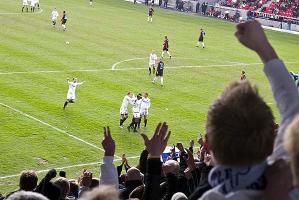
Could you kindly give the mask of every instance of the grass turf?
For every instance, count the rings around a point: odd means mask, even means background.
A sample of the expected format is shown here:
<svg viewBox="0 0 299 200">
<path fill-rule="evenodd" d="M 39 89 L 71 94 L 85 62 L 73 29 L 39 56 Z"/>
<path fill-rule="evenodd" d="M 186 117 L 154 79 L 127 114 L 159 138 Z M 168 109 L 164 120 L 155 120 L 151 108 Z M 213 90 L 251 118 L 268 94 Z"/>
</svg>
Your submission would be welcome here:
<svg viewBox="0 0 299 200">
<path fill-rule="evenodd" d="M 118 128 L 120 102 L 129 89 L 135 93 L 147 91 L 150 95 L 152 105 L 150 112 L 148 129 L 142 131 L 151 134 L 159 121 L 167 121 L 172 131 L 169 145 L 180 141 L 187 145 L 189 139 L 196 139 L 199 133 L 204 133 L 205 120 L 209 104 L 218 96 L 228 83 L 239 78 L 241 70 L 245 70 L 249 79 L 259 87 L 260 93 L 270 105 L 278 121 L 279 117 L 266 79 L 262 72 L 262 64 L 240 64 L 244 63 L 260 63 L 259 58 L 252 52 L 241 46 L 234 37 L 234 24 L 214 19 L 184 14 L 156 8 L 153 24 L 147 22 L 147 8 L 142 5 L 135 5 L 118 0 L 96 1 L 93 7 L 88 6 L 88 1 L 71 1 L 45 0 L 41 1 L 42 13 L 20 13 L 21 7 L 19 0 L 1 0 L 0 6 L 0 102 L 50 125 L 45 125 L 4 106 L 0 106 L 0 153 L 0 177 L 16 174 L 25 169 L 39 170 L 100 161 L 103 152 L 66 135 L 64 131 L 100 147 L 103 126 L 110 125 L 117 148 L 116 153 L 119 157 L 123 152 L 130 156 L 137 156 L 143 148 L 143 142 L 139 134 L 127 132 Z M 147 71 L 147 56 L 153 48 L 159 56 L 164 35 L 168 35 L 170 42 L 170 51 L 173 56 L 172 60 L 166 59 L 165 86 L 153 85 Z M 270 40 L 282 59 L 289 62 L 297 62 L 299 41 L 297 36 L 281 33 L 266 31 Z M 63 112 L 62 107 L 67 90 L 66 78 L 76 77 L 87 82 L 77 89 L 77 101 Z M 66 32 L 61 32 L 59 25 L 52 29 L 50 14 L 54 6 L 61 12 L 66 9 L 69 18 Z M 8 192 L 17 188 L 18 177 L 0 179 L 0 192 Z M 206 30 L 206 49 L 195 48 L 200 26 Z M 77 178 L 83 166 L 66 169 L 68 177 Z M 133 58 L 141 59 L 120 63 L 114 71 L 110 70 L 114 63 Z M 294 71 L 298 71 L 298 63 L 287 63 L 288 67 Z M 24 73 L 4 74 L 8 72 L 32 72 L 35 71 L 55 71 L 57 72 Z M 98 175 L 98 165 L 86 166 Z M 206 66 L 190 68 L 183 66 Z M 132 116 L 125 122 L 126 126 Z M 54 127 L 61 129 L 60 133 Z M 130 162 L 136 163 L 136 159 Z"/>
</svg>

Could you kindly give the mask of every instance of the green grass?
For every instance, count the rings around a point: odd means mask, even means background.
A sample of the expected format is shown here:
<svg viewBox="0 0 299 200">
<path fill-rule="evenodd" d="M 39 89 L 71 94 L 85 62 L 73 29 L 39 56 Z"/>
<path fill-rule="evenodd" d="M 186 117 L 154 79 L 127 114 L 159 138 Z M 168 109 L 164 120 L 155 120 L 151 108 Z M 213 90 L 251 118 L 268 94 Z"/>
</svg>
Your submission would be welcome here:
<svg viewBox="0 0 299 200">
<path fill-rule="evenodd" d="M 173 133 L 170 139 L 169 145 L 181 141 L 186 145 L 189 139 L 196 139 L 199 133 L 204 133 L 207 110 L 210 103 L 218 96 L 228 83 L 239 78 L 240 71 L 245 69 L 250 80 L 259 87 L 260 93 L 269 104 L 278 120 L 278 116 L 268 83 L 262 71 L 262 65 L 241 65 L 199 68 L 172 68 L 170 67 L 197 65 L 205 66 L 212 65 L 228 65 L 233 62 L 252 63 L 260 62 L 259 58 L 252 52 L 241 46 L 234 37 L 234 24 L 214 19 L 188 15 L 161 9 L 156 9 L 153 23 L 147 23 L 147 8 L 142 5 L 135 5 L 118 0 L 96 1 L 93 8 L 88 6 L 88 1 L 56 0 L 42 0 L 41 5 L 43 12 L 39 14 L 28 14 L 0 15 L 0 72 L 61 71 L 56 73 L 0 74 L 0 103 L 5 104 L 100 147 L 102 127 L 109 125 L 116 141 L 118 157 L 124 152 L 129 156 L 137 156 L 143 148 L 143 142 L 140 136 L 118 128 L 119 109 L 123 96 L 130 90 L 136 93 L 148 91 L 152 102 L 149 119 L 149 128 L 143 131 L 150 135 L 159 121 L 167 121 Z M 0 161 L 0 176 L 4 176 L 16 174 L 25 169 L 39 170 L 100 161 L 104 152 L 80 142 L 64 134 L 5 107 L 0 106 Z M 135 60 L 119 64 L 116 68 L 125 70 L 108 71 L 114 63 L 127 59 L 147 57 L 151 50 L 155 49 L 159 56 L 164 35 L 170 37 L 170 50 L 174 57 L 172 60 L 166 60 L 165 87 L 151 84 L 147 71 L 147 59 Z M 299 41 L 298 36 L 268 31 L 267 34 L 282 59 L 286 61 L 297 61 Z M 77 89 L 77 102 L 69 106 L 66 111 L 61 110 L 68 88 L 65 80 L 69 77 L 76 77 L 87 82 Z M 52 29 L 50 19 L 50 13 L 55 6 L 60 12 L 65 9 L 69 15 L 68 32 L 63 32 L 58 28 Z M 21 6 L 19 0 L 0 0 L 0 13 L 19 13 Z M 4 193 L 17 188 L 18 177 L 14 178 L 0 179 L 0 192 Z M 206 30 L 206 49 L 195 48 L 200 26 Z M 76 178 L 83 167 L 65 169 L 70 178 Z M 298 71 L 298 63 L 287 64 L 291 70 Z M 86 166 L 98 175 L 98 165 Z M 98 71 L 86 72 L 75 72 L 71 70 L 90 70 Z M 133 70 L 143 66 L 145 70 Z M 65 41 L 71 42 L 68 46 Z"/>
</svg>

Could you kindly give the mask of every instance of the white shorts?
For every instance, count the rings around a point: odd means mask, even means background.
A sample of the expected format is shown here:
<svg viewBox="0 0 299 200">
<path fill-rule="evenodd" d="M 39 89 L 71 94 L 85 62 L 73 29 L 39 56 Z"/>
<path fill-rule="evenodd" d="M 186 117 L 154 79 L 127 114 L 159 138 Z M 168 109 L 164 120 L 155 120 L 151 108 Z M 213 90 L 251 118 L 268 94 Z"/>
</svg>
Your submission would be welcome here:
<svg viewBox="0 0 299 200">
<path fill-rule="evenodd" d="M 23 1 L 23 6 L 28 6 L 28 1 Z"/>
<path fill-rule="evenodd" d="M 121 107 L 120 110 L 120 114 L 123 115 L 127 115 L 128 113 L 128 108 L 125 108 Z"/>
<path fill-rule="evenodd" d="M 67 93 L 67 99 L 70 100 L 75 100 L 75 94 L 73 93 Z"/>
<path fill-rule="evenodd" d="M 34 0 L 32 0 L 31 3 L 31 7 L 35 7 L 35 3 L 36 4 Z"/>
<path fill-rule="evenodd" d="M 155 63 L 149 63 L 149 67 L 155 67 Z"/>
<path fill-rule="evenodd" d="M 134 118 L 140 118 L 140 112 L 134 112 L 133 114 Z"/>
<path fill-rule="evenodd" d="M 148 116 L 148 109 L 141 109 L 141 115 L 144 116 Z"/>
</svg>

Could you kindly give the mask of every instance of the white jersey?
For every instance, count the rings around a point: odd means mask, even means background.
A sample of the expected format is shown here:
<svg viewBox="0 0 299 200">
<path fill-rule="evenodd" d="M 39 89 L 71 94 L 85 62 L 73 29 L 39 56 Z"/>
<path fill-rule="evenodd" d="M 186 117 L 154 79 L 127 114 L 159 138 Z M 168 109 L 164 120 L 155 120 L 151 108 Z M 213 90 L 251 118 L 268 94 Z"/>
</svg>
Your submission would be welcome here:
<svg viewBox="0 0 299 200">
<path fill-rule="evenodd" d="M 54 21 L 56 21 L 59 15 L 57 10 L 53 10 L 51 14 L 52 16 L 52 21 L 56 20 Z"/>
<path fill-rule="evenodd" d="M 151 105 L 150 98 L 147 98 L 143 97 L 141 103 L 141 107 L 140 105 L 141 109 L 141 114 L 146 116 L 148 115 L 148 111 Z"/>
<path fill-rule="evenodd" d="M 67 95 L 67 99 L 70 100 L 75 100 L 76 96 L 75 94 L 76 88 L 77 86 L 82 84 L 84 83 L 71 82 L 73 81 L 69 81 L 67 82 L 69 86 L 69 87 Z"/>
<path fill-rule="evenodd" d="M 132 100 L 134 99 L 130 98 L 127 94 L 123 99 L 120 110 L 120 114 L 128 114 L 128 105 L 131 104 L 132 104 Z"/>
<path fill-rule="evenodd" d="M 158 59 L 156 54 L 155 53 L 151 53 L 149 57 L 149 65 L 155 65 L 157 60 Z"/>
<path fill-rule="evenodd" d="M 140 118 L 140 108 L 142 101 L 142 99 L 135 99 L 133 105 L 132 110 L 134 118 Z"/>
<path fill-rule="evenodd" d="M 28 0 L 23 0 L 23 6 L 28 6 Z"/>
<path fill-rule="evenodd" d="M 31 6 L 34 7 L 35 7 L 36 3 L 36 0 L 31 0 Z"/>
</svg>

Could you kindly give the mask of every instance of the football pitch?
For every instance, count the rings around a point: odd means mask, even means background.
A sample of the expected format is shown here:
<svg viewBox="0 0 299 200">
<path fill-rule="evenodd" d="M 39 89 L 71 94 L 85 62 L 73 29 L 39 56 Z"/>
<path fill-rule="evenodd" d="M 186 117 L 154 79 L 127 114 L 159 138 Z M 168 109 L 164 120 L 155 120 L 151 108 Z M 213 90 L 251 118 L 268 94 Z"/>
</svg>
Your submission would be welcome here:
<svg viewBox="0 0 299 200">
<path fill-rule="evenodd" d="M 261 61 L 254 53 L 241 46 L 234 37 L 235 24 L 210 18 L 202 17 L 156 8 L 153 23 L 147 22 L 147 8 L 143 5 L 134 5 L 121 0 L 96 0 L 91 8 L 86 0 L 40 0 L 41 8 L 34 13 L 21 13 L 21 0 L 0 0 L 0 159 L 0 194 L 16 189 L 18 184 L 18 174 L 25 169 L 40 171 L 40 178 L 44 175 L 43 171 L 52 168 L 63 168 L 67 173 L 68 178 L 77 178 L 83 168 L 89 168 L 97 177 L 103 152 L 101 144 L 103 126 L 109 125 L 116 144 L 116 160 L 124 153 L 130 158 L 129 163 L 136 164 L 140 153 L 143 149 L 143 142 L 139 133 L 143 132 L 151 135 L 157 123 L 161 121 L 167 121 L 172 132 L 169 145 L 180 141 L 187 145 L 190 139 L 196 139 L 200 133 L 204 134 L 206 117 L 209 105 L 231 81 L 239 79 L 241 70 L 245 70 L 249 80 L 258 86 L 259 92 L 272 109 L 278 122 L 278 115 L 268 82 L 262 71 Z M 148 92 L 152 103 L 149 113 L 148 129 L 141 128 L 138 134 L 119 128 L 119 109 L 122 100 L 128 91 L 136 93 Z M 299 72 L 299 36 L 269 31 L 265 32 L 281 58 L 285 61 L 289 69 L 295 72 Z M 153 49 L 160 56 L 164 35 L 169 37 L 172 59 L 165 58 L 164 87 L 152 83 L 147 71 L 149 54 Z M 75 77 L 86 83 L 77 88 L 77 102 L 68 106 L 67 111 L 62 109 L 68 87 L 65 79 Z M 68 13 L 67 32 L 61 31 L 60 24 L 54 29 L 51 24 L 51 11 L 55 6 L 61 15 L 63 9 Z M 204 28 L 206 34 L 205 49 L 195 47 L 200 28 Z M 126 126 L 131 121 L 131 114 L 125 124 Z"/>
</svg>

